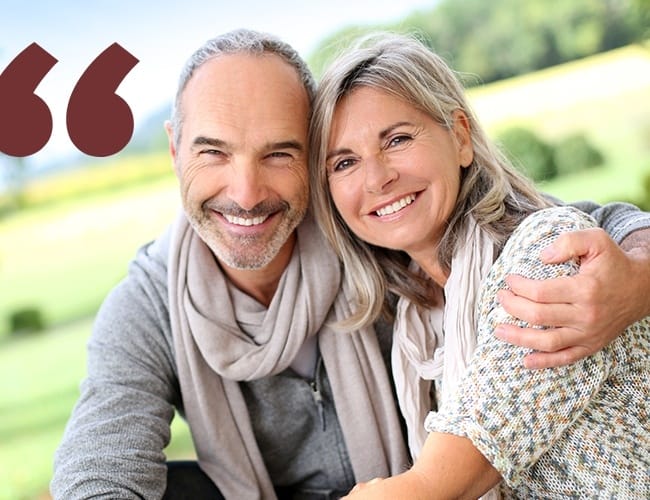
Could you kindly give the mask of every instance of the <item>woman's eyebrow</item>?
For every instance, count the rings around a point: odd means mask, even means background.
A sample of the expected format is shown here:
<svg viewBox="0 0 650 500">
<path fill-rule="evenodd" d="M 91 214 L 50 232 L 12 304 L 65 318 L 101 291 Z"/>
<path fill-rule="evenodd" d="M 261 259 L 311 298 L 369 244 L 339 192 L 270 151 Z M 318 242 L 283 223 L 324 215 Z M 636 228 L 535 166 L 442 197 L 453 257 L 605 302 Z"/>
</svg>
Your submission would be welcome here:
<svg viewBox="0 0 650 500">
<path fill-rule="evenodd" d="M 406 121 L 402 121 L 390 125 L 384 129 L 380 131 L 378 135 L 381 140 L 385 139 L 393 130 L 402 126 L 413 126 L 413 123 Z M 333 150 L 327 153 L 326 157 L 326 161 L 329 161 L 332 157 L 340 155 L 349 154 L 353 152 L 348 148 L 338 148 L 340 149 Z"/>
</svg>

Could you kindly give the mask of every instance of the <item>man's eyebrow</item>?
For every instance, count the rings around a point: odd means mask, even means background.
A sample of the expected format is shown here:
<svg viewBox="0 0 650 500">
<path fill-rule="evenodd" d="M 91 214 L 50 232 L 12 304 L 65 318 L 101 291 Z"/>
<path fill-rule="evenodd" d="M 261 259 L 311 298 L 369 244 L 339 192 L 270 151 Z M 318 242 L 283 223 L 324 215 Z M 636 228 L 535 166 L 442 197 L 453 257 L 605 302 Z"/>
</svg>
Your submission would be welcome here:
<svg viewBox="0 0 650 500">
<path fill-rule="evenodd" d="M 227 143 L 220 139 L 203 136 L 197 136 L 192 142 L 192 146 L 212 146 L 218 148 L 227 148 Z"/>
<path fill-rule="evenodd" d="M 301 152 L 305 149 L 303 145 L 298 141 L 290 140 L 285 141 L 273 142 L 265 144 L 265 149 L 269 150 L 288 149 L 293 149 Z"/>
<path fill-rule="evenodd" d="M 305 148 L 303 144 L 298 141 L 288 140 L 287 141 L 269 142 L 264 145 L 264 150 L 293 149 L 302 152 Z M 227 149 L 229 145 L 226 141 L 220 139 L 203 136 L 198 136 L 192 141 L 192 146 L 210 146 L 222 149 Z"/>
<path fill-rule="evenodd" d="M 402 126 L 411 126 L 414 124 L 406 121 L 402 121 L 391 125 L 380 131 L 378 135 L 380 140 L 383 140 L 395 129 Z M 326 162 L 330 160 L 331 158 L 336 156 L 341 155 L 351 154 L 353 152 L 348 148 L 339 148 L 341 149 L 334 150 L 327 153 L 326 158 Z"/>
</svg>

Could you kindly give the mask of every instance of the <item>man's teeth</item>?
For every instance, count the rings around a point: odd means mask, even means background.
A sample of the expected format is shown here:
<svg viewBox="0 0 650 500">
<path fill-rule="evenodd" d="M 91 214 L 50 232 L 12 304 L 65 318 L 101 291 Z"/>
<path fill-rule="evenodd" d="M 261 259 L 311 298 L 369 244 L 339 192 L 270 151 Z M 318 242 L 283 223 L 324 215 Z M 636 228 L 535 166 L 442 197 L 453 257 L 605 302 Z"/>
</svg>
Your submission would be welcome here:
<svg viewBox="0 0 650 500">
<path fill-rule="evenodd" d="M 394 213 L 411 204 L 415 199 L 415 194 L 411 194 L 395 202 L 390 205 L 383 207 L 376 211 L 377 216 L 383 216 L 388 215 Z"/>
<path fill-rule="evenodd" d="M 246 218 L 234 216 L 226 214 L 223 214 L 224 217 L 229 223 L 242 226 L 249 226 L 258 225 L 264 222 L 268 217 L 269 215 L 250 218 Z"/>
</svg>

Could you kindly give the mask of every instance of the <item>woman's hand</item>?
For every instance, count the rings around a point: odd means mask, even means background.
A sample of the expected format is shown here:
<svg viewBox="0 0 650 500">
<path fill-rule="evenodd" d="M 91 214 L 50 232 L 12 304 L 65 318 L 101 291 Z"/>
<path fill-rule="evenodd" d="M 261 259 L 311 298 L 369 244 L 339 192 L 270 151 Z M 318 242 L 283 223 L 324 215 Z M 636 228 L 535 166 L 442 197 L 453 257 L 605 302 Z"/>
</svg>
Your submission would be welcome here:
<svg viewBox="0 0 650 500">
<path fill-rule="evenodd" d="M 354 487 L 349 493 L 349 494 L 342 498 L 342 500 L 350 500 L 359 498 L 358 494 L 362 495 L 364 490 L 368 493 L 367 487 L 374 485 L 372 484 L 377 484 L 383 480 L 383 478 L 375 478 L 369 481 L 361 483 L 357 483 Z"/>
</svg>

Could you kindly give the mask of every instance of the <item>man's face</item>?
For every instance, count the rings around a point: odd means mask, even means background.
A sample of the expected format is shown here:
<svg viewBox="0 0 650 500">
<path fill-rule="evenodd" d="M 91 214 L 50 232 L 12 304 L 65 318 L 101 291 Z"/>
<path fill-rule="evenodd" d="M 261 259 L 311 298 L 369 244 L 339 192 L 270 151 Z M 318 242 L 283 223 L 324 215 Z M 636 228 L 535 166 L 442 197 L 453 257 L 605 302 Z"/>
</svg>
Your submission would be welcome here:
<svg viewBox="0 0 650 500">
<path fill-rule="evenodd" d="M 277 56 L 236 54 L 217 57 L 204 63 L 191 78 L 183 92 L 181 106 L 182 122 L 178 147 L 170 146 L 180 184 L 183 205 L 191 224 L 222 264 L 237 269 L 260 269 L 275 261 L 287 261 L 295 241 L 294 230 L 304 216 L 308 205 L 307 138 L 309 105 L 308 96 L 294 68 Z"/>
</svg>

